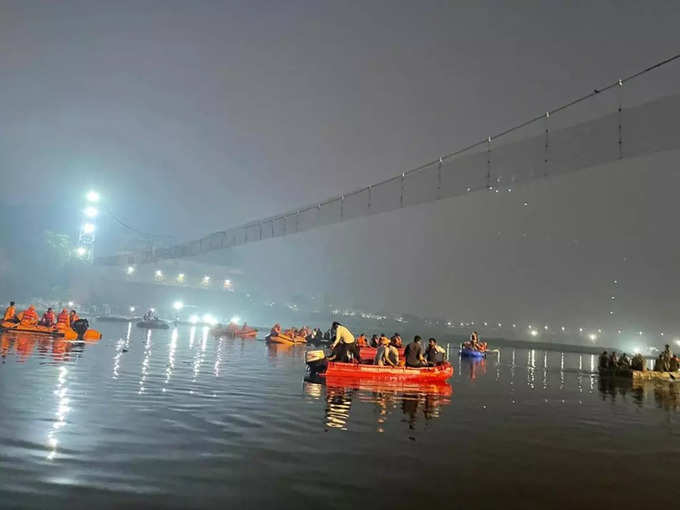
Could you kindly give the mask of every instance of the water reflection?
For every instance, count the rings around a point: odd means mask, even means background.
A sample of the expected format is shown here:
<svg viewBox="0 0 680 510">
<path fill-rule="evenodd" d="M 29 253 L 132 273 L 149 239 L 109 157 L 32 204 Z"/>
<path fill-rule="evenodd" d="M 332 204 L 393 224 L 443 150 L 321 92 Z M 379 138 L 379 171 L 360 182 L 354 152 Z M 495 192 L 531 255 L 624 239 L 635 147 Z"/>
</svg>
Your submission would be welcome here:
<svg viewBox="0 0 680 510">
<path fill-rule="evenodd" d="M 60 365 L 58 374 L 56 388 L 54 392 L 57 402 L 57 407 L 56 416 L 51 426 L 47 436 L 48 460 L 53 460 L 57 453 L 57 448 L 59 443 L 57 437 L 60 430 L 66 423 L 66 417 L 69 411 L 69 400 L 67 396 L 68 391 L 67 386 L 67 379 L 69 372 L 68 368 Z"/>
<path fill-rule="evenodd" d="M 468 374 L 471 381 L 475 380 L 479 377 L 486 375 L 487 369 L 487 360 L 484 358 L 461 358 L 460 362 L 461 372 L 464 372 Z"/>
<path fill-rule="evenodd" d="M 84 351 L 85 342 L 81 342 L 51 337 L 12 332 L 0 335 L 0 352 L 4 363 L 8 357 L 14 352 L 17 363 L 25 363 L 37 351 L 39 358 L 46 358 L 55 363 L 71 361 L 73 354 L 80 354 Z"/>
<path fill-rule="evenodd" d="M 145 383 L 148 375 L 151 356 L 152 350 L 152 330 L 148 329 L 147 331 L 143 358 L 141 371 L 140 374 L 139 387 L 138 394 L 143 394 L 145 391 Z"/>
<path fill-rule="evenodd" d="M 369 405 L 373 407 L 376 431 L 380 433 L 384 432 L 390 416 L 399 409 L 406 419 L 400 421 L 408 424 L 409 437 L 414 440 L 413 433 L 419 420 L 427 422 L 440 417 L 440 408 L 450 403 L 452 388 L 449 384 L 397 385 L 368 381 L 345 382 L 331 381 L 326 384 L 304 381 L 304 393 L 306 397 L 315 400 L 325 399 L 325 408 L 323 425 L 326 431 L 333 429 L 347 431 L 353 404 Z"/>
</svg>

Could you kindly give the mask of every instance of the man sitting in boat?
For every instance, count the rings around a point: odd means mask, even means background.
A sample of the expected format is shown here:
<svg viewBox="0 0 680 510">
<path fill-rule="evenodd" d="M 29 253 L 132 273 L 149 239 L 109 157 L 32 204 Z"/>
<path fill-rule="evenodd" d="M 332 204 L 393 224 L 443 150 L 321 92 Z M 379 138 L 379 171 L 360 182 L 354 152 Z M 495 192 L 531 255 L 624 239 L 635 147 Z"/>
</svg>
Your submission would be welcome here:
<svg viewBox="0 0 680 510">
<path fill-rule="evenodd" d="M 392 345 L 398 349 L 402 347 L 403 347 L 403 341 L 398 333 L 395 332 L 395 333 L 390 340 Z"/>
<path fill-rule="evenodd" d="M 270 336 L 275 337 L 280 335 L 281 333 L 281 328 L 280 324 L 276 323 L 273 326 L 270 331 Z"/>
<path fill-rule="evenodd" d="M 38 315 L 33 305 L 30 305 L 21 315 L 21 325 L 36 325 L 38 322 Z"/>
<path fill-rule="evenodd" d="M 4 314 L 3 321 L 14 322 L 19 322 L 19 320 L 16 316 L 16 311 L 15 302 L 11 300 L 9 305 L 6 309 Z"/>
<path fill-rule="evenodd" d="M 399 361 L 398 356 L 398 350 L 394 346 L 390 345 L 390 340 L 386 337 L 383 336 L 380 340 L 380 345 L 377 349 L 376 355 L 374 359 L 374 364 L 380 366 L 398 366 Z"/>
<path fill-rule="evenodd" d="M 53 310 L 50 306 L 45 313 L 43 315 L 39 323 L 37 323 L 41 326 L 52 327 L 55 325 L 55 315 Z"/>
<path fill-rule="evenodd" d="M 363 332 L 356 340 L 357 345 L 359 348 L 368 346 L 367 345 L 366 336 Z"/>
<path fill-rule="evenodd" d="M 57 319 L 57 328 L 61 329 L 65 329 L 69 327 L 70 326 L 69 317 L 68 311 L 64 307 L 61 312 L 58 314 Z"/>
<path fill-rule="evenodd" d="M 427 363 L 423 355 L 423 349 L 421 343 L 421 336 L 416 335 L 411 343 L 406 346 L 404 354 L 406 366 L 416 368 L 427 366 Z"/>
<path fill-rule="evenodd" d="M 331 346 L 332 354 L 329 358 L 330 361 L 350 362 L 354 360 L 359 361 L 361 358 L 355 339 L 351 332 L 344 326 L 337 322 L 333 322 L 331 329 L 331 336 L 334 336 L 334 341 Z"/>
<path fill-rule="evenodd" d="M 374 334 L 371 339 L 370 342 L 370 347 L 377 348 L 380 346 L 379 338 L 378 335 Z"/>
<path fill-rule="evenodd" d="M 75 309 L 72 309 L 69 314 L 69 323 L 72 328 L 74 324 L 74 323 L 79 320 L 79 316 L 77 314 Z"/>
<path fill-rule="evenodd" d="M 446 357 L 445 355 L 446 351 L 441 346 L 437 345 L 437 342 L 435 338 L 430 338 L 428 341 L 428 346 L 425 352 L 425 357 L 428 365 L 433 366 L 439 365 L 444 362 Z"/>
</svg>

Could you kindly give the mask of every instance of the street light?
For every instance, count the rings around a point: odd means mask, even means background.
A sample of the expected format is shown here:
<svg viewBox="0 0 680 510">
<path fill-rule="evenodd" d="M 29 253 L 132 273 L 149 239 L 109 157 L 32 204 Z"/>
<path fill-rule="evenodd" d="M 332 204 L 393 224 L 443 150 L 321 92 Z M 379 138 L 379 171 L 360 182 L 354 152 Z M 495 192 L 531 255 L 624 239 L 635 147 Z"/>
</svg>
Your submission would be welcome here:
<svg viewBox="0 0 680 510">
<path fill-rule="evenodd" d="M 183 273 L 179 273 L 177 277 L 177 281 L 181 283 L 184 281 L 185 275 Z"/>
<path fill-rule="evenodd" d="M 86 194 L 86 198 L 88 202 L 92 202 L 95 203 L 99 201 L 100 197 L 99 193 L 93 190 L 91 190 Z"/>
<path fill-rule="evenodd" d="M 85 247 L 81 246 L 76 249 L 76 254 L 81 258 L 85 256 L 87 252 L 87 250 Z"/>
<path fill-rule="evenodd" d="M 184 306 L 182 301 L 175 301 L 173 304 L 173 308 L 177 311 L 181 310 L 183 307 Z"/>
<path fill-rule="evenodd" d="M 127 269 L 127 274 L 129 275 L 134 273 L 135 271 L 135 270 L 134 266 L 128 266 Z"/>
<path fill-rule="evenodd" d="M 88 206 L 83 211 L 86 217 L 91 218 L 95 218 L 98 214 L 98 209 L 92 206 Z"/>
</svg>

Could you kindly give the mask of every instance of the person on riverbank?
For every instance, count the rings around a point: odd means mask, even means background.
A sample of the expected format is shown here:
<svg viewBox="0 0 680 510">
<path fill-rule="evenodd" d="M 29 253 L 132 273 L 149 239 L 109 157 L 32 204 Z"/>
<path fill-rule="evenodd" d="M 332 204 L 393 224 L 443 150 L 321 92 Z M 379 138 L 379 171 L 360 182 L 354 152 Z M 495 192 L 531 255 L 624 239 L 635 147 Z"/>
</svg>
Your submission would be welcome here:
<svg viewBox="0 0 680 510">
<path fill-rule="evenodd" d="M 423 348 L 421 344 L 421 336 L 416 335 L 411 343 L 406 346 L 404 354 L 405 362 L 406 366 L 415 368 L 422 367 L 428 365 L 423 355 Z"/>
<path fill-rule="evenodd" d="M 19 321 L 16 316 L 16 311 L 15 302 L 11 300 L 9 305 L 6 309 L 4 313 L 3 321 L 14 322 L 19 322 Z"/>
<path fill-rule="evenodd" d="M 644 358 L 641 353 L 636 353 L 633 357 L 631 361 L 631 369 L 634 370 L 641 371 L 645 370 L 646 367 Z"/>
<path fill-rule="evenodd" d="M 600 354 L 599 359 L 599 369 L 601 370 L 605 370 L 610 368 L 609 363 L 609 356 L 607 351 L 605 350 Z"/>
<path fill-rule="evenodd" d="M 630 360 L 625 352 L 624 352 L 619 359 L 617 368 L 618 368 L 622 370 L 628 370 L 631 368 L 631 364 Z"/>
<path fill-rule="evenodd" d="M 39 323 L 38 324 L 42 326 L 51 327 L 55 326 L 55 315 L 53 310 L 50 306 L 45 313 L 43 315 Z"/>
</svg>

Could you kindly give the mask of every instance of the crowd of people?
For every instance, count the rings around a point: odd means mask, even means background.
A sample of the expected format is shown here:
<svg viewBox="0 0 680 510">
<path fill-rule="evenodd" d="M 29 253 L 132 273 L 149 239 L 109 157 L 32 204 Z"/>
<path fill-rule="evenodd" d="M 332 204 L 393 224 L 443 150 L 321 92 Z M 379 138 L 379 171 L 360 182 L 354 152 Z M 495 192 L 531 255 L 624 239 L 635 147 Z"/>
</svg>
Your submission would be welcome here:
<svg viewBox="0 0 680 510">
<path fill-rule="evenodd" d="M 4 313 L 3 322 L 15 324 L 20 324 L 24 326 L 42 326 L 50 328 L 57 328 L 59 329 L 71 327 L 79 318 L 75 310 L 69 311 L 64 307 L 59 314 L 55 314 L 54 310 L 50 307 L 40 317 L 34 306 L 30 305 L 24 310 L 17 313 L 15 302 L 11 301 Z"/>
<path fill-rule="evenodd" d="M 425 349 L 422 344 L 422 338 L 416 335 L 411 343 L 405 346 L 403 353 L 403 360 L 400 360 L 400 350 L 404 346 L 400 335 L 396 332 L 390 339 L 384 335 L 373 335 L 369 344 L 364 333 L 355 338 L 348 328 L 335 321 L 330 329 L 333 342 L 331 346 L 332 353 L 328 359 L 332 361 L 361 363 L 362 359 L 359 348 L 364 347 L 372 347 L 377 350 L 371 363 L 380 366 L 391 366 L 424 367 L 438 365 L 446 361 L 446 351 L 438 345 L 435 338 L 430 338 Z"/>
<path fill-rule="evenodd" d="M 631 358 L 624 352 L 619 357 L 615 351 L 610 352 L 604 351 L 600 354 L 599 361 L 599 368 L 602 370 L 635 370 L 642 371 L 646 370 L 646 364 L 645 359 L 639 352 Z M 674 372 L 680 370 L 680 358 L 671 351 L 670 345 L 666 344 L 664 349 L 659 355 L 655 361 L 654 366 L 654 371 L 663 372 Z"/>
</svg>

